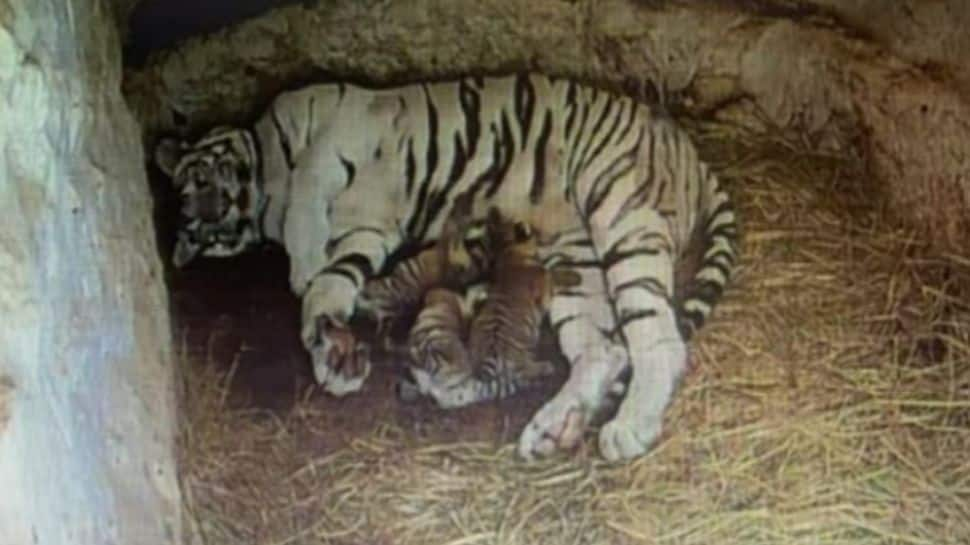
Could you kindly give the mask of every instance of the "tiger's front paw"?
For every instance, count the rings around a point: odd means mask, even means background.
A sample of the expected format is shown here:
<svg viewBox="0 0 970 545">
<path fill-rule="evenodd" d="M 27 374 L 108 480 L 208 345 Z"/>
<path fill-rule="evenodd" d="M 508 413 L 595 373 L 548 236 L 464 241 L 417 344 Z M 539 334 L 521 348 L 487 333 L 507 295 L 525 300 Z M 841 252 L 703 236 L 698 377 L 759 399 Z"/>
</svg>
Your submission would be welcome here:
<svg viewBox="0 0 970 545">
<path fill-rule="evenodd" d="M 315 380 L 329 393 L 336 396 L 341 396 L 360 390 L 371 369 L 370 354 L 367 345 L 358 342 L 348 327 L 335 323 L 325 316 L 320 316 L 316 321 L 314 334 L 308 345 L 312 358 Z"/>
</svg>

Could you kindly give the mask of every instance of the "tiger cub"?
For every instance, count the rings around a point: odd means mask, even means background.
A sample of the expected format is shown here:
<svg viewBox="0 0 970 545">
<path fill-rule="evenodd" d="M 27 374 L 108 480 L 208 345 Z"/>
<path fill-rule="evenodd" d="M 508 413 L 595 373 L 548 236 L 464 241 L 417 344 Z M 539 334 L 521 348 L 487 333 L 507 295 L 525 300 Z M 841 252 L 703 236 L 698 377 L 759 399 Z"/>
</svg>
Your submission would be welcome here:
<svg viewBox="0 0 970 545">
<path fill-rule="evenodd" d="M 489 238 L 490 234 L 484 220 L 472 218 L 470 194 L 464 193 L 456 197 L 453 207 L 442 228 L 442 234 L 437 243 L 425 249 L 416 255 L 397 264 L 388 275 L 370 279 L 366 282 L 358 303 L 358 310 L 375 321 L 377 325 L 377 335 L 385 341 L 385 348 L 393 349 L 389 334 L 397 320 L 416 309 L 431 289 L 437 287 L 461 289 L 478 280 L 486 273 L 492 259 L 494 242 Z"/>
<path fill-rule="evenodd" d="M 489 234 L 497 243 L 496 254 L 485 284 L 476 286 L 463 295 L 443 288 L 430 291 L 409 337 L 409 345 L 413 361 L 411 372 L 419 392 L 431 396 L 442 408 L 453 408 L 484 401 L 502 399 L 554 372 L 552 362 L 536 359 L 535 350 L 539 340 L 541 323 L 554 291 L 579 285 L 581 279 L 576 272 L 544 268 L 537 258 L 537 235 L 527 223 L 507 221 L 493 208 L 487 221 Z M 402 385 L 401 393 L 408 393 L 407 388 Z"/>
</svg>

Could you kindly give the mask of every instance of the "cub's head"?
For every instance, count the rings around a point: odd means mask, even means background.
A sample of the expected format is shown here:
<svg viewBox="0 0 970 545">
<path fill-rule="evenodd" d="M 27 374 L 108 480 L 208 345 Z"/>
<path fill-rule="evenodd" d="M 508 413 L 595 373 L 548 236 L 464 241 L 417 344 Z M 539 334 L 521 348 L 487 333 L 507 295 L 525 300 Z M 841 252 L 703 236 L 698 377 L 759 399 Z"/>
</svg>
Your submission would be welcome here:
<svg viewBox="0 0 970 545">
<path fill-rule="evenodd" d="M 180 195 L 181 207 L 177 241 L 173 256 L 173 264 L 177 267 L 184 266 L 197 256 L 225 257 L 237 255 L 262 239 L 260 216 L 265 200 L 259 179 L 259 159 L 253 135 L 248 130 L 222 127 L 211 130 L 194 144 L 165 138 L 157 145 L 154 156 L 157 165 L 169 178 Z"/>
</svg>

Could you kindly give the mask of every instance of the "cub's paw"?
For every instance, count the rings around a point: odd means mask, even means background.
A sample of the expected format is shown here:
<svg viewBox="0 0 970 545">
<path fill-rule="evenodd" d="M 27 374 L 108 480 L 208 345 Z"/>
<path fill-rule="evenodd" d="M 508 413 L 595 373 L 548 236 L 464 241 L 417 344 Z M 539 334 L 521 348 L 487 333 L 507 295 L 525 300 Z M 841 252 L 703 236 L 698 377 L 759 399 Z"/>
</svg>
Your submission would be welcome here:
<svg viewBox="0 0 970 545">
<path fill-rule="evenodd" d="M 537 456 L 545 456 L 560 450 L 570 450 L 576 447 L 580 442 L 591 412 L 578 397 L 565 390 L 560 392 L 540 409 L 525 428 L 520 436 L 518 448 L 519 455 L 529 461 Z"/>
<path fill-rule="evenodd" d="M 371 372 L 370 352 L 368 346 L 358 342 L 349 328 L 335 323 L 326 317 L 319 317 L 316 321 L 315 333 L 307 344 L 312 357 L 315 380 L 329 393 L 336 396 L 342 396 L 359 390 Z"/>
<path fill-rule="evenodd" d="M 618 417 L 604 424 L 599 433 L 599 447 L 601 455 L 608 461 L 616 461 L 630 459 L 645 454 L 660 435 L 662 425 L 659 418 L 652 418 L 645 421 L 635 421 Z"/>
</svg>

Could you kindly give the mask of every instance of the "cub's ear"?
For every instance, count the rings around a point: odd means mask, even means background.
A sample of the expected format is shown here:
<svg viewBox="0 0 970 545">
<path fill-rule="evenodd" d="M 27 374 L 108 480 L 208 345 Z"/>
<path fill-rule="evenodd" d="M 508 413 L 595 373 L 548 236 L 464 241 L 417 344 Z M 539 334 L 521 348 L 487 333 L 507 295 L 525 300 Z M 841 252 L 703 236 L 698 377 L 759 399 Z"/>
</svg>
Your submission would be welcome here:
<svg viewBox="0 0 970 545">
<path fill-rule="evenodd" d="M 472 211 L 472 196 L 469 191 L 465 191 L 455 197 L 452 207 L 451 216 L 457 219 L 466 220 Z"/>
<path fill-rule="evenodd" d="M 167 176 L 174 181 L 175 170 L 184 152 L 189 147 L 185 142 L 171 138 L 166 137 L 161 139 L 155 147 L 154 156 L 155 163 L 160 169 Z"/>
<path fill-rule="evenodd" d="M 553 286 L 560 289 L 576 287 L 581 284 L 582 279 L 580 274 L 571 270 L 559 268 L 554 268 L 548 271 Z"/>
<path fill-rule="evenodd" d="M 531 225 L 527 222 L 517 221 L 513 226 L 515 241 L 518 242 L 526 242 L 534 237 L 535 233 Z"/>
</svg>

